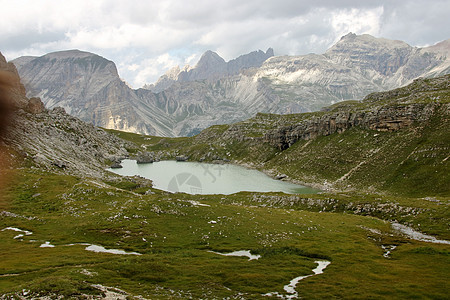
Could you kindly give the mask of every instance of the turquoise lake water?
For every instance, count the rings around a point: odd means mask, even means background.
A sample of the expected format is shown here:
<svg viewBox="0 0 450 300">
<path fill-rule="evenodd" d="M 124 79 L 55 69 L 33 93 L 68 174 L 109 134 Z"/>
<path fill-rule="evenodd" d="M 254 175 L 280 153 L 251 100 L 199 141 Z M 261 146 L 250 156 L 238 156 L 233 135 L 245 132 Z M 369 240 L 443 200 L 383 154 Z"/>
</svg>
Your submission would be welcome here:
<svg viewBox="0 0 450 300">
<path fill-rule="evenodd" d="M 319 190 L 283 181 L 273 179 L 262 172 L 230 164 L 213 164 L 194 162 L 163 161 L 146 164 L 138 164 L 133 160 L 125 160 L 121 163 L 124 168 L 118 169 L 108 169 L 117 174 L 129 176 L 138 175 L 152 180 L 155 188 L 171 192 L 182 192 L 192 194 L 231 194 L 243 191 L 268 192 L 283 192 L 291 194 L 302 193 L 302 194 L 313 193 L 317 193 Z"/>
</svg>

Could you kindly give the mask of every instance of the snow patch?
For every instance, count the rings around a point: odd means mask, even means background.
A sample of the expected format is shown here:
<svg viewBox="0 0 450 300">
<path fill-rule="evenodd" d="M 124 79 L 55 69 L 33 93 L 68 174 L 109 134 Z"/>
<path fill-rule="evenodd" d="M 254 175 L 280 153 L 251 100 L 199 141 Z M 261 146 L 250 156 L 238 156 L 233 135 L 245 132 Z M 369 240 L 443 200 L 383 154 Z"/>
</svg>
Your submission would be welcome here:
<svg viewBox="0 0 450 300">
<path fill-rule="evenodd" d="M 195 206 L 199 206 L 210 207 L 210 205 L 201 203 L 197 201 L 192 200 L 188 201 L 188 202 Z"/>
<path fill-rule="evenodd" d="M 250 252 L 250 250 L 238 250 L 240 251 L 236 251 L 229 253 L 223 253 L 212 251 L 207 251 L 209 252 L 224 256 L 235 256 L 239 257 L 241 256 L 248 257 L 250 261 L 251 260 L 257 260 L 262 256 L 260 255 L 252 255 Z"/>
<path fill-rule="evenodd" d="M 28 235 L 32 235 L 32 232 L 13 227 L 8 227 L 3 229 L 2 230 L 2 231 L 9 230 L 15 231 L 17 232 L 21 232 L 24 234 L 20 234 L 14 237 L 14 239 L 22 238 L 23 236 Z"/>
<path fill-rule="evenodd" d="M 107 249 L 102 246 L 94 245 L 89 245 L 89 246 L 85 248 L 85 250 L 100 253 L 107 253 L 123 255 L 142 255 L 142 254 L 135 252 L 127 252 L 123 250 L 113 249 Z"/>
<path fill-rule="evenodd" d="M 388 258 L 390 258 L 390 255 L 393 250 L 398 246 L 395 245 L 383 245 L 381 246 L 382 248 L 385 252 L 383 255 L 383 257 Z"/>
<path fill-rule="evenodd" d="M 45 243 L 40 245 L 40 248 L 51 248 L 55 247 L 54 245 L 50 244 L 49 240 L 48 242 L 47 240 Z"/>
</svg>

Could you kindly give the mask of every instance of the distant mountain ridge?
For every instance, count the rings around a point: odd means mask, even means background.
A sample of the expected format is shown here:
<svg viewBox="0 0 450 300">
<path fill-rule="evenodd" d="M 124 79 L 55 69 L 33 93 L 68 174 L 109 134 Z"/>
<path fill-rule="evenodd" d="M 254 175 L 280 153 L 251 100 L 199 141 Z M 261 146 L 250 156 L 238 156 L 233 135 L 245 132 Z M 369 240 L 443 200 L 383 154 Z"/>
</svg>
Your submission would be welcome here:
<svg viewBox="0 0 450 300">
<path fill-rule="evenodd" d="M 147 85 L 143 87 L 148 89 L 156 93 L 160 92 L 166 89 L 176 82 L 188 82 L 202 80 L 216 80 L 230 76 L 237 75 L 244 69 L 259 67 L 270 57 L 274 56 L 274 52 L 272 48 L 270 48 L 265 52 L 260 50 L 249 53 L 227 62 L 216 53 L 210 50 L 206 51 L 201 57 L 195 67 L 186 66 L 182 69 L 178 66 L 171 69 L 165 74 L 161 76 L 155 84 Z"/>
<path fill-rule="evenodd" d="M 343 100 L 360 99 L 370 93 L 392 89 L 409 83 L 417 77 L 433 77 L 450 73 L 450 39 L 430 47 L 422 48 L 413 47 L 403 42 L 349 33 L 323 54 L 312 54 L 296 56 L 273 56 L 273 50 L 256 51 L 227 62 L 214 52 L 208 50 L 194 67 L 174 68 L 164 75 L 153 88 L 153 92 L 147 89 L 132 90 L 119 77 L 114 63 L 95 54 L 78 51 L 65 51 L 48 54 L 38 58 L 24 57 L 14 60 L 29 97 L 39 96 L 48 108 L 62 106 L 71 114 L 101 127 L 160 136 L 191 136 L 212 125 L 236 122 L 252 117 L 258 112 L 283 114 L 316 111 L 326 106 Z"/>
</svg>

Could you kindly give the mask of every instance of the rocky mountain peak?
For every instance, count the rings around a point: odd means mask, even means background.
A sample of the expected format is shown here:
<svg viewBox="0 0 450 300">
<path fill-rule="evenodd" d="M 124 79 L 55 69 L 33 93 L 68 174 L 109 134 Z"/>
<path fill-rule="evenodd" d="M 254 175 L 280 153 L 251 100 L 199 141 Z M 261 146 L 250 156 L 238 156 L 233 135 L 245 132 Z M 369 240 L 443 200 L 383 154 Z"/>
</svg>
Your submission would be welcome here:
<svg viewBox="0 0 450 300">
<path fill-rule="evenodd" d="M 198 63 L 197 62 L 196 68 L 202 67 L 202 66 L 210 64 L 221 64 L 225 63 L 225 60 L 215 52 L 210 50 L 207 50 L 201 57 Z"/>
<path fill-rule="evenodd" d="M 17 67 L 27 92 L 27 97 L 37 97 L 41 98 L 47 108 L 53 108 L 59 106 L 63 107 L 70 113 L 86 120 L 91 120 L 93 112 L 92 103 L 95 107 L 101 102 L 108 102 L 109 95 L 102 96 L 102 100 L 95 99 L 104 89 L 113 84 L 120 85 L 121 81 L 118 75 L 117 68 L 113 62 L 95 54 L 78 50 L 69 50 L 50 53 L 36 58 L 19 58 L 11 62 L 15 63 L 18 61 Z M 86 104 L 92 109 L 85 110 Z"/>
<path fill-rule="evenodd" d="M 270 57 L 274 56 L 274 52 L 272 48 L 270 48 L 265 52 L 261 50 L 255 51 L 248 54 L 239 56 L 238 58 L 229 61 L 227 65 L 228 73 L 230 75 L 235 75 L 239 74 L 241 70 L 254 67 L 259 67 Z"/>
<path fill-rule="evenodd" d="M 172 79 L 176 80 L 178 77 L 178 75 L 181 71 L 179 66 L 178 65 L 168 70 L 165 74 L 166 77 Z"/>
<path fill-rule="evenodd" d="M 44 57 L 52 59 L 65 59 L 82 58 L 94 56 L 99 56 L 97 55 L 89 52 L 83 51 L 76 49 L 71 49 L 73 50 L 68 50 L 53 52 L 46 55 L 44 55 Z"/>
<path fill-rule="evenodd" d="M 270 57 L 274 56 L 274 52 L 273 48 L 269 47 L 271 48 L 268 48 L 265 54 L 266 54 L 266 56 Z"/>
<path fill-rule="evenodd" d="M 432 52 L 444 55 L 447 57 L 450 57 L 450 39 L 448 39 L 431 46 L 423 48 L 423 51 L 430 52 Z"/>
<path fill-rule="evenodd" d="M 100 56 L 92 53 L 78 50 L 68 50 L 64 51 L 61 51 L 50 53 L 41 57 L 37 58 L 38 59 L 46 62 L 50 61 L 55 64 L 67 63 L 73 65 L 77 65 L 81 69 L 95 69 L 102 72 L 107 73 L 112 73 L 116 76 L 118 76 L 118 72 L 115 63 Z"/>
<path fill-rule="evenodd" d="M 368 34 L 357 35 L 357 34 L 351 32 L 341 38 L 335 45 L 330 48 L 327 52 L 334 51 L 344 48 L 347 49 L 354 47 L 363 48 L 374 46 L 378 48 L 379 47 L 390 48 L 411 48 L 411 46 L 406 43 L 402 41 L 397 40 L 393 40 L 382 38 L 378 38 Z"/>
<path fill-rule="evenodd" d="M 348 41 L 353 40 L 358 36 L 354 33 L 350 32 L 349 33 L 345 35 L 340 38 L 340 41 Z"/>
<path fill-rule="evenodd" d="M 372 73 L 367 76 L 374 77 L 373 71 L 382 76 L 392 75 L 402 66 L 407 62 L 409 57 L 417 49 L 404 42 L 381 38 L 377 38 L 367 34 L 357 35 L 352 32 L 342 37 L 342 38 L 324 54 L 325 57 L 335 63 L 343 65 L 350 68 L 358 68 L 363 72 L 367 71 Z"/>
<path fill-rule="evenodd" d="M 225 60 L 215 52 L 208 50 L 201 57 L 193 69 L 196 73 L 200 73 L 205 72 L 210 73 L 215 70 L 218 71 L 224 68 L 225 68 L 226 64 Z M 207 79 L 205 78 L 198 78 L 201 79 Z"/>
<path fill-rule="evenodd" d="M 186 72 L 181 72 L 178 77 L 178 81 L 191 81 L 209 79 L 216 79 L 222 77 L 226 72 L 226 68 L 227 64 L 224 59 L 214 52 L 209 50 L 203 54 L 198 62 L 194 68 Z"/>
</svg>

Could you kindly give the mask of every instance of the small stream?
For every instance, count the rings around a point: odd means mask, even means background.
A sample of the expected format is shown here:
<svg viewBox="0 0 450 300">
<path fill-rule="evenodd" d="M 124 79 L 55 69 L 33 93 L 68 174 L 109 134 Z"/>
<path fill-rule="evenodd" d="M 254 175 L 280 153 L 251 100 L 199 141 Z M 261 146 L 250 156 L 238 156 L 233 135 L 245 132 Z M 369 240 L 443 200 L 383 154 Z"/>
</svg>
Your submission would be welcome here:
<svg viewBox="0 0 450 300">
<path fill-rule="evenodd" d="M 324 261 L 314 261 L 318 264 L 316 268 L 312 270 L 313 274 L 301 276 L 299 276 L 291 280 L 288 284 L 283 287 L 287 294 L 281 294 L 277 292 L 272 292 L 261 295 L 264 296 L 271 296 L 271 297 L 275 296 L 284 299 L 294 299 L 298 298 L 298 293 L 296 290 L 296 285 L 302 280 L 309 277 L 316 275 L 322 274 L 324 270 L 331 262 L 323 260 Z M 254 260 L 258 260 L 262 255 L 254 255 L 248 250 L 240 250 L 228 253 L 224 253 L 212 251 L 207 251 L 212 253 L 224 256 L 241 256 L 248 257 L 249 261 Z"/>
<path fill-rule="evenodd" d="M 403 234 L 412 239 L 419 241 L 434 243 L 443 244 L 450 244 L 450 241 L 437 239 L 434 237 L 417 231 L 410 227 L 397 223 L 392 223 L 391 225 L 394 230 Z"/>
<path fill-rule="evenodd" d="M 312 276 L 322 274 L 324 270 L 331 262 L 329 261 L 314 261 L 319 265 L 314 269 L 312 270 L 313 274 L 302 276 L 297 277 L 291 280 L 290 283 L 284 286 L 284 290 L 286 291 L 286 294 L 281 294 L 277 292 L 273 292 L 264 294 L 263 296 L 275 296 L 284 299 L 294 299 L 298 298 L 298 292 L 296 291 L 296 287 L 299 282 L 304 279 Z"/>
</svg>

